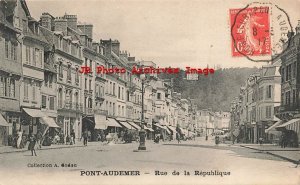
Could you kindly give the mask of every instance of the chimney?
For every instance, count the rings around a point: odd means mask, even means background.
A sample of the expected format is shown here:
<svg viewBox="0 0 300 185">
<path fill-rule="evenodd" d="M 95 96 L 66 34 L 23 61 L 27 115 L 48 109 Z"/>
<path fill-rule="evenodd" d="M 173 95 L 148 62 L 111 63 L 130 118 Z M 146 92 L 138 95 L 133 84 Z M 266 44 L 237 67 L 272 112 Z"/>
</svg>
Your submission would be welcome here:
<svg viewBox="0 0 300 185">
<path fill-rule="evenodd" d="M 57 17 L 54 21 L 54 31 L 61 31 L 66 34 L 67 32 L 67 20 L 62 17 Z"/>
<path fill-rule="evenodd" d="M 63 18 L 67 20 L 67 26 L 75 30 L 77 29 L 77 15 L 69 15 L 65 14 Z"/>
<path fill-rule="evenodd" d="M 112 43 L 111 39 L 107 40 L 102 40 L 101 38 L 100 43 L 101 47 L 103 47 L 103 55 L 109 57 L 111 54 L 111 41 Z"/>
<path fill-rule="evenodd" d="M 48 13 L 46 11 L 44 14 L 43 12 L 40 18 L 40 20 L 41 26 L 42 26 L 52 31 L 54 27 L 54 17 Z"/>
<path fill-rule="evenodd" d="M 80 24 L 82 25 L 77 25 L 78 30 L 79 29 L 90 38 L 92 39 L 93 37 L 93 25 L 91 24 Z"/>
<path fill-rule="evenodd" d="M 296 29 L 296 34 L 299 34 L 300 32 L 300 20 L 298 20 L 298 24 L 295 29 Z"/>
<path fill-rule="evenodd" d="M 117 55 L 119 56 L 120 52 L 120 42 L 117 40 L 115 40 L 111 42 L 112 51 Z"/>
</svg>

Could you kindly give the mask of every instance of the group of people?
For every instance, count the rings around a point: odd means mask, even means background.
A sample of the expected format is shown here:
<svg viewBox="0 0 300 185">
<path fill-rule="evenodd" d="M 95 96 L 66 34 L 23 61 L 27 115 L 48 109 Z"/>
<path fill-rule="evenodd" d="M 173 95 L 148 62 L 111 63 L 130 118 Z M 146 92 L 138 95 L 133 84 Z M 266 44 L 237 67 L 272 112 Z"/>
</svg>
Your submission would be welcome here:
<svg viewBox="0 0 300 185">
<path fill-rule="evenodd" d="M 38 141 L 38 143 L 39 148 L 41 147 L 41 143 L 42 139 L 41 134 L 39 131 L 35 136 L 33 133 L 30 133 L 28 136 L 25 131 L 26 130 L 20 130 L 16 133 L 15 142 L 15 147 L 19 149 L 26 147 L 27 142 L 29 142 L 28 149 L 29 150 L 30 150 L 33 157 L 33 155 L 38 156 L 36 155 L 35 146 Z"/>
</svg>

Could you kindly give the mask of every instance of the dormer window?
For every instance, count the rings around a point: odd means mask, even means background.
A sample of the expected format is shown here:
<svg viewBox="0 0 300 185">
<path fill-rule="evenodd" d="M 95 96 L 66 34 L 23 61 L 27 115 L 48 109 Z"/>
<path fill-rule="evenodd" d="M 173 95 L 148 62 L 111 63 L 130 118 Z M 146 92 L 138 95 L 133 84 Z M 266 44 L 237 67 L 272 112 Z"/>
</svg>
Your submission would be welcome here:
<svg viewBox="0 0 300 185">
<path fill-rule="evenodd" d="M 70 82 L 71 82 L 71 66 L 72 65 L 68 64 L 67 75 L 67 81 Z"/>
</svg>

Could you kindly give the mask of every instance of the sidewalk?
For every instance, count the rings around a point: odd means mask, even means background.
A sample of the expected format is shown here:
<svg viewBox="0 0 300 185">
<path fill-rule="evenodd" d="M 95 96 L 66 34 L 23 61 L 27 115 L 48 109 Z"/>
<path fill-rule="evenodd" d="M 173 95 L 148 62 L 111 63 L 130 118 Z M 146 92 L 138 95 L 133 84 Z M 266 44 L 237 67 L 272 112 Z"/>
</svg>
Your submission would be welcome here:
<svg viewBox="0 0 300 185">
<path fill-rule="evenodd" d="M 70 148 L 81 147 L 85 147 L 82 141 L 79 141 L 75 143 L 77 144 L 70 145 L 62 144 L 63 145 L 53 144 L 50 146 L 42 146 L 42 148 L 40 149 L 35 148 L 37 149 L 35 150 L 48 150 L 53 149 Z M 28 151 L 28 142 L 27 144 L 24 148 L 20 149 L 15 148 L 11 146 L 0 146 L 0 154 L 13 153 L 20 152 L 24 152 Z M 98 145 L 102 142 L 88 142 L 88 146 L 93 146 Z M 37 145 L 36 146 L 37 148 Z"/>
<path fill-rule="evenodd" d="M 264 152 L 266 153 L 280 158 L 300 165 L 300 148 L 291 148 L 287 147 L 285 148 L 281 148 L 280 146 L 269 144 L 265 144 L 261 145 L 257 144 L 242 144 L 239 146 L 246 148 L 252 149 L 257 151 Z"/>
</svg>

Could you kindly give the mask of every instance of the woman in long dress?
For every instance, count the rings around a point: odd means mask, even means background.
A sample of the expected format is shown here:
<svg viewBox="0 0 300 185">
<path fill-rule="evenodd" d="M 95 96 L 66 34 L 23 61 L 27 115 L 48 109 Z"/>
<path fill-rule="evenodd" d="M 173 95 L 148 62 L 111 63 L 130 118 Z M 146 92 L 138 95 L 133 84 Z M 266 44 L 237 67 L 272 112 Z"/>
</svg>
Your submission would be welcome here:
<svg viewBox="0 0 300 185">
<path fill-rule="evenodd" d="M 17 142 L 17 148 L 20 148 L 21 143 L 22 139 L 22 135 L 23 133 L 20 129 L 17 134 L 18 137 Z"/>
</svg>

